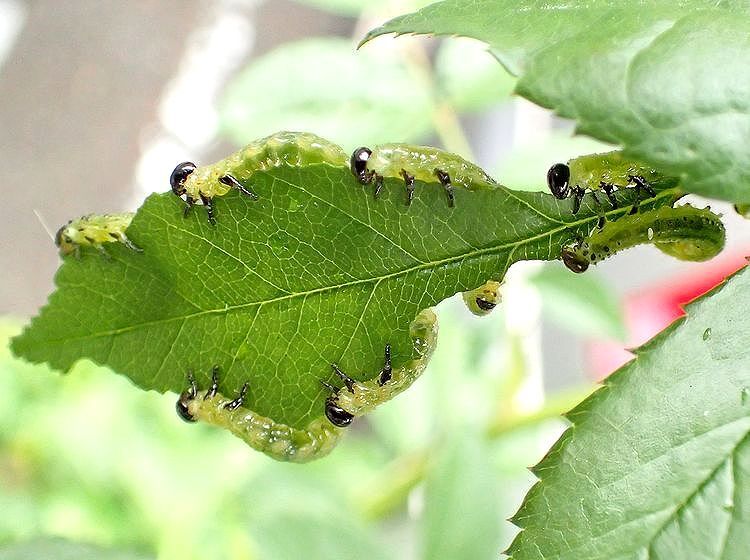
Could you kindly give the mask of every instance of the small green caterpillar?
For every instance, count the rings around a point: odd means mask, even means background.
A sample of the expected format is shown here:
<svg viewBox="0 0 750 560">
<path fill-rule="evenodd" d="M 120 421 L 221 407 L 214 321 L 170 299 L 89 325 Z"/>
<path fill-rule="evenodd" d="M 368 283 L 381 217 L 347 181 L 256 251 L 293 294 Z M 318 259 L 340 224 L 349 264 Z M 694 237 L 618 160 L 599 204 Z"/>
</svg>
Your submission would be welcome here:
<svg viewBox="0 0 750 560">
<path fill-rule="evenodd" d="M 467 307 L 474 315 L 481 316 L 485 316 L 491 312 L 501 300 L 500 287 L 502 283 L 490 280 L 476 289 L 464 292 L 462 294 L 465 303 Z"/>
<path fill-rule="evenodd" d="M 563 248 L 561 257 L 565 265 L 572 271 L 578 273 L 584 272 L 588 267 L 622 250 L 644 243 L 652 243 L 665 253 L 682 260 L 693 261 L 704 261 L 714 257 L 722 250 L 725 242 L 725 229 L 720 217 L 707 209 L 698 209 L 688 205 L 673 207 L 667 206 L 645 212 L 627 215 L 611 222 L 605 222 L 602 228 L 597 228 L 586 238 Z"/>
<path fill-rule="evenodd" d="M 357 148 L 352 154 L 350 160 L 350 170 L 361 184 L 375 183 L 374 195 L 376 199 L 382 189 L 385 177 L 401 177 L 404 181 L 406 189 L 406 204 L 410 205 L 414 196 L 414 181 L 418 180 L 429 183 L 438 180 L 445 190 L 450 208 L 455 205 L 454 183 L 471 190 L 482 188 L 493 188 L 497 183 L 479 167 L 457 155 L 437 148 L 404 144 L 391 143 L 377 146 L 372 149 L 365 147 Z"/>
<path fill-rule="evenodd" d="M 371 411 L 380 404 L 389 400 L 409 387 L 423 372 L 435 347 L 437 339 L 437 317 L 431 309 L 425 309 L 418 314 L 410 326 L 410 332 L 416 356 L 400 368 L 392 369 L 390 357 L 390 346 L 386 344 L 384 364 L 383 368 L 376 377 L 362 381 L 354 380 L 332 363 L 332 369 L 335 374 L 344 384 L 344 388 L 338 388 L 324 381 L 323 385 L 332 392 L 326 400 L 324 412 L 329 421 L 336 427 L 347 427 L 355 417 L 361 416 Z"/>
<path fill-rule="evenodd" d="M 302 430 L 277 422 L 246 409 L 243 405 L 248 389 L 248 383 L 244 385 L 235 399 L 226 398 L 218 392 L 218 366 L 213 366 L 211 386 L 206 390 L 199 391 L 192 373 L 188 373 L 189 387 L 179 397 L 175 407 L 179 416 L 187 422 L 203 421 L 228 430 L 255 449 L 268 455 L 277 460 L 303 463 L 325 456 L 335 447 L 342 432 L 322 417 L 315 418 Z"/>
<path fill-rule="evenodd" d="M 601 190 L 606 194 L 613 208 L 618 207 L 615 191 L 633 186 L 639 191 L 646 191 L 652 198 L 656 194 L 652 185 L 658 181 L 664 188 L 676 186 L 678 179 L 666 176 L 649 166 L 624 157 L 621 151 L 587 155 L 572 159 L 566 164 L 558 163 L 551 166 L 547 173 L 547 184 L 552 194 L 560 200 L 573 196 L 573 214 L 577 214 L 584 195 L 587 190 L 591 192 L 597 202 L 596 191 Z"/>
<path fill-rule="evenodd" d="M 206 209 L 209 222 L 215 225 L 213 197 L 225 195 L 233 187 L 252 199 L 257 200 L 258 196 L 249 185 L 254 173 L 282 166 L 301 166 L 322 163 L 345 168 L 348 159 L 340 147 L 312 133 L 282 131 L 251 143 L 224 159 L 210 165 L 198 167 L 192 162 L 184 162 L 177 165 L 171 174 L 170 181 L 172 192 L 179 197 L 185 196 L 185 216 L 199 199 Z"/>
<path fill-rule="evenodd" d="M 96 215 L 92 214 L 70 221 L 59 229 L 55 236 L 55 243 L 63 257 L 72 254 L 80 259 L 81 247 L 93 247 L 104 255 L 109 256 L 103 245 L 107 243 L 118 242 L 137 252 L 143 251 L 130 241 L 125 232 L 133 219 L 134 213 L 127 213 Z"/>
</svg>

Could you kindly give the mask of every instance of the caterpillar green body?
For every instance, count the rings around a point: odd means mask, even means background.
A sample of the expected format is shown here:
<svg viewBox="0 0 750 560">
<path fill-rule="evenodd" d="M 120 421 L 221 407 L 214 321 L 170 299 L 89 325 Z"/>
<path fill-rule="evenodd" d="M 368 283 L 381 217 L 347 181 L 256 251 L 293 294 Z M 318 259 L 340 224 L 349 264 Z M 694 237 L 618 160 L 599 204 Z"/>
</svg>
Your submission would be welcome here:
<svg viewBox="0 0 750 560">
<path fill-rule="evenodd" d="M 454 184 L 469 190 L 496 187 L 496 182 L 478 166 L 455 154 L 433 147 L 393 143 L 376 146 L 374 148 L 362 147 L 355 149 L 350 159 L 350 168 L 355 177 L 363 184 L 375 183 L 374 194 L 376 198 L 382 190 L 384 178 L 402 178 L 406 188 L 406 204 L 410 205 L 414 196 L 415 180 L 430 183 L 439 182 L 445 190 L 449 206 L 453 207 L 455 203 Z"/>
<path fill-rule="evenodd" d="M 255 449 L 268 455 L 276 460 L 303 463 L 325 456 L 336 446 L 342 430 L 321 416 L 313 420 L 303 429 L 294 428 L 285 424 L 276 422 L 244 407 L 244 399 L 248 386 L 244 386 L 236 399 L 229 399 L 218 392 L 218 367 L 214 366 L 211 386 L 206 390 L 199 390 L 191 374 L 189 388 L 180 395 L 176 405 L 177 411 L 181 418 L 189 422 L 201 421 L 226 429 Z"/>
<path fill-rule="evenodd" d="M 678 184 L 678 179 L 663 174 L 651 166 L 625 157 L 620 150 L 603 153 L 586 155 L 569 160 L 567 164 L 558 163 L 550 167 L 547 174 L 547 183 L 552 194 L 559 199 L 574 197 L 573 214 L 577 213 L 584 194 L 588 191 L 594 194 L 600 190 L 605 193 L 613 207 L 617 207 L 616 190 L 633 187 L 640 191 L 645 191 L 650 197 L 655 195 L 654 185 L 658 185 L 660 189 L 671 188 Z"/>
<path fill-rule="evenodd" d="M 215 224 L 213 199 L 218 196 L 222 196 L 234 188 L 254 200 L 258 198 L 251 185 L 253 176 L 256 172 L 264 171 L 283 166 L 303 166 L 321 163 L 339 167 L 347 167 L 347 156 L 339 146 L 312 133 L 282 131 L 251 143 L 224 159 L 213 164 L 199 167 L 189 161 L 177 164 L 170 178 L 170 184 L 174 195 L 185 197 L 186 207 L 185 214 L 199 201 L 206 207 L 209 221 Z"/>
<path fill-rule="evenodd" d="M 92 247 L 107 255 L 104 245 L 108 243 L 118 242 L 137 252 L 143 251 L 130 241 L 125 232 L 133 219 L 134 213 L 123 213 L 98 215 L 92 214 L 70 221 L 59 229 L 54 238 L 62 257 L 72 254 L 79 258 L 83 247 Z"/>
<path fill-rule="evenodd" d="M 602 228 L 597 228 L 586 238 L 563 248 L 561 257 L 565 265 L 574 272 L 584 272 L 591 264 L 595 264 L 620 251 L 643 243 L 652 243 L 663 252 L 682 260 L 693 261 L 704 261 L 714 257 L 723 249 L 726 235 L 724 226 L 719 216 L 707 209 L 700 209 L 687 205 L 675 207 L 666 206 L 657 209 L 624 216 L 614 221 L 605 223 Z"/>
</svg>

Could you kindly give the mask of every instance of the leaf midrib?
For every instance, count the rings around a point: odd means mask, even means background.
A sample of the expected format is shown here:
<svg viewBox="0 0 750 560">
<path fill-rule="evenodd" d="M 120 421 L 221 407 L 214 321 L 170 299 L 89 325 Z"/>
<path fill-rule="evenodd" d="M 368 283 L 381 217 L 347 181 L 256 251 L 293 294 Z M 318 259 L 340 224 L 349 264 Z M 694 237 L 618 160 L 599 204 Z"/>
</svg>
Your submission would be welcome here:
<svg viewBox="0 0 750 560">
<path fill-rule="evenodd" d="M 198 317 L 220 313 L 227 313 L 264 305 L 351 287 L 396 278 L 416 271 L 434 268 L 460 261 L 500 252 L 505 249 L 514 249 L 538 240 L 553 236 L 557 233 L 599 220 L 600 214 L 570 222 L 562 222 L 563 225 L 524 239 L 474 250 L 435 261 L 429 261 L 384 275 L 370 277 L 300 292 L 288 293 L 268 300 L 249 302 L 238 305 L 201 311 L 191 314 L 185 314 L 127 326 L 121 328 L 91 333 L 86 335 L 61 339 L 46 339 L 45 344 L 64 344 L 77 341 L 117 335 L 143 328 L 182 320 L 186 321 Z M 653 203 L 661 199 L 675 196 L 676 189 L 668 189 L 658 193 L 656 197 L 651 198 L 646 202 Z M 605 217 L 627 211 L 627 205 L 604 213 Z M 209 243 L 207 239 L 186 230 L 179 230 Z M 238 257 L 225 251 L 225 253 L 239 262 L 243 262 Z M 159 280 L 157 276 L 151 275 L 152 279 Z M 335 208 L 344 213 L 342 209 L 332 205 Z M 175 225 L 167 224 L 176 229 Z M 91 290 L 91 285 L 85 287 Z"/>
</svg>

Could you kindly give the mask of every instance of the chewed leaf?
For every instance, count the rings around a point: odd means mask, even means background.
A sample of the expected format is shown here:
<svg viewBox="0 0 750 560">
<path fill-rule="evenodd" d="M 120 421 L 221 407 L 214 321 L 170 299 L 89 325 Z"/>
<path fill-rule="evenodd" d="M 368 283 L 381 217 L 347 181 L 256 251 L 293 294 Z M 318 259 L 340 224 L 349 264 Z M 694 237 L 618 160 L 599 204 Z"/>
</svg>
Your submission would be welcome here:
<svg viewBox="0 0 750 560">
<path fill-rule="evenodd" d="M 540 478 L 511 521 L 523 529 L 507 552 L 514 560 L 636 558 L 668 559 L 697 558 L 745 559 L 750 546 L 750 356 L 747 342 L 750 269 L 745 268 L 716 290 L 687 306 L 687 314 L 636 351 L 637 357 L 606 379 L 604 386 L 566 415 L 573 424 L 532 471 Z"/>
<path fill-rule="evenodd" d="M 681 178 L 685 190 L 735 202 L 750 203 L 750 154 L 745 148 L 750 142 L 750 117 L 747 110 L 750 97 L 750 68 L 746 63 L 750 55 L 750 11 L 746 2 L 707 2 L 700 0 L 673 2 L 572 2 L 565 0 L 446 0 L 394 19 L 369 32 L 362 43 L 380 35 L 406 33 L 466 36 L 486 42 L 495 56 L 512 73 L 520 78 L 515 92 L 578 123 L 579 131 L 606 142 L 622 145 L 629 154 Z"/>
<path fill-rule="evenodd" d="M 593 230 L 602 215 L 613 221 L 627 213 L 636 199 L 632 191 L 623 192 L 618 209 L 604 208 L 586 197 L 577 216 L 572 216 L 569 204 L 548 194 L 515 192 L 489 181 L 460 159 L 414 146 L 407 153 L 434 154 L 439 169 L 457 180 L 449 185 L 444 175 L 414 168 L 412 183 L 380 163 L 375 169 L 384 179 L 378 198 L 373 197 L 374 184 L 361 184 L 338 147 L 311 135 L 280 133 L 209 166 L 177 167 L 173 193 L 151 195 L 135 215 L 126 235 L 144 252 L 138 254 L 119 243 L 111 243 L 110 258 L 66 259 L 55 278 L 58 288 L 38 317 L 12 344 L 16 354 L 66 371 L 80 358 L 89 358 L 122 373 L 144 389 L 182 393 L 187 386 L 186 373 L 194 370 L 199 389 L 206 390 L 214 364 L 221 370 L 217 392 L 231 399 L 248 383 L 241 407 L 286 429 L 305 430 L 318 419 L 333 418 L 340 425 L 405 389 L 424 367 L 408 366 L 428 355 L 431 348 L 416 350 L 410 325 L 424 320 L 424 311 L 455 293 L 473 289 L 490 280 L 500 282 L 511 263 L 525 259 L 558 260 L 563 246 Z M 198 196 L 210 189 L 216 225 L 210 225 L 203 211 L 183 215 L 185 204 L 177 195 Z M 677 195 L 669 188 L 640 203 L 643 209 L 671 204 Z M 404 194 L 414 187 L 410 205 Z M 334 406 L 346 413 L 336 416 Z"/>
</svg>

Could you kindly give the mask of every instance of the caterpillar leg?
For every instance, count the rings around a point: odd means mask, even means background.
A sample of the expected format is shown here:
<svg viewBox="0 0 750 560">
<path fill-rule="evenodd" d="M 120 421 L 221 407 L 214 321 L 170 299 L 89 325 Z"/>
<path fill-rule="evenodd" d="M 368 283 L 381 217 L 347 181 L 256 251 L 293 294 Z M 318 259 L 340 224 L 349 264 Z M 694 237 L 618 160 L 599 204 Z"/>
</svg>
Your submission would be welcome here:
<svg viewBox="0 0 750 560">
<path fill-rule="evenodd" d="M 216 396 L 218 390 L 219 366 L 215 364 L 212 369 L 211 384 L 209 388 L 204 396 L 204 400 L 208 400 Z"/>
<path fill-rule="evenodd" d="M 407 198 L 407 206 L 411 205 L 413 199 L 414 193 L 414 176 L 410 175 L 406 170 L 402 169 L 399 174 L 404 178 L 406 188 Z"/>
<path fill-rule="evenodd" d="M 372 173 L 368 182 L 369 182 L 374 180 L 375 187 L 373 195 L 376 200 L 383 188 L 383 180 L 384 182 L 383 176 L 377 174 L 373 172 Z"/>
<path fill-rule="evenodd" d="M 188 403 L 197 397 L 198 388 L 192 370 L 188 370 L 187 377 L 189 387 L 181 393 L 175 405 L 176 411 L 180 418 L 186 422 L 195 422 L 196 418 L 191 414 L 188 407 Z"/>
<path fill-rule="evenodd" d="M 108 261 L 113 261 L 112 257 L 102 244 L 97 243 L 93 244 L 93 245 L 102 256 Z"/>
<path fill-rule="evenodd" d="M 252 199 L 257 201 L 259 196 L 247 187 L 243 186 L 233 175 L 228 174 L 219 178 L 219 182 L 225 185 L 236 189 Z"/>
<path fill-rule="evenodd" d="M 337 404 L 337 398 L 339 389 L 324 381 L 320 381 L 322 385 L 331 392 L 325 403 L 324 413 L 328 419 L 334 426 L 343 427 L 350 425 L 355 416 L 345 410 Z M 349 380 L 333 363 L 332 366 L 338 375 L 342 375 Z"/>
<path fill-rule="evenodd" d="M 602 191 L 604 191 L 609 200 L 611 204 L 613 209 L 616 209 L 618 206 L 617 200 L 614 193 L 615 191 L 615 185 L 610 183 L 606 183 L 602 181 L 599 185 Z"/>
<path fill-rule="evenodd" d="M 381 386 L 385 385 L 392 377 L 391 354 L 391 348 L 390 344 L 386 344 L 384 351 L 384 364 L 379 376 L 378 380 L 378 384 Z"/>
<path fill-rule="evenodd" d="M 448 199 L 448 207 L 455 207 L 454 191 L 449 174 L 441 170 L 436 168 L 434 171 L 435 174 L 444 188 L 446 192 Z"/>
<path fill-rule="evenodd" d="M 635 175 L 628 175 L 630 182 L 634 184 L 638 194 L 642 191 L 644 191 L 651 197 L 656 196 L 656 193 L 648 181 L 646 181 L 643 177 Z"/>
<path fill-rule="evenodd" d="M 571 188 L 570 192 L 573 197 L 573 206 L 572 211 L 573 215 L 576 215 L 580 209 L 581 202 L 585 194 L 585 190 L 579 186 L 576 186 Z"/>
<path fill-rule="evenodd" d="M 203 204 L 206 209 L 208 220 L 211 225 L 216 225 L 216 221 L 214 215 L 214 210 L 213 199 L 204 195 L 200 192 L 200 197 Z"/>
<path fill-rule="evenodd" d="M 233 400 L 225 404 L 224 408 L 230 411 L 236 410 L 238 408 L 243 405 L 249 388 L 249 385 L 246 381 L 243 385 L 237 397 Z"/>
<path fill-rule="evenodd" d="M 122 243 L 128 248 L 136 252 L 142 253 L 143 249 L 134 244 L 124 233 L 123 233 L 118 236 L 116 236 L 118 240 Z"/>
<path fill-rule="evenodd" d="M 188 195 L 185 200 L 186 205 L 183 214 L 184 217 L 187 217 L 192 209 L 195 203 L 194 199 Z"/>
<path fill-rule="evenodd" d="M 591 190 L 589 191 L 596 204 L 600 206 L 601 204 L 601 202 L 598 197 L 595 190 Z"/>
<path fill-rule="evenodd" d="M 350 392 L 354 392 L 354 388 L 356 381 L 344 373 L 339 368 L 336 364 L 331 364 L 332 368 L 336 374 L 344 383 L 347 388 Z"/>
</svg>

